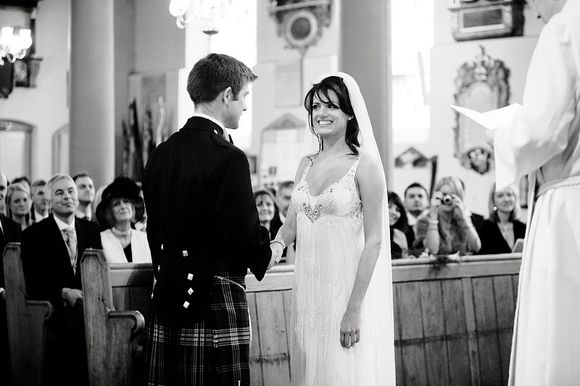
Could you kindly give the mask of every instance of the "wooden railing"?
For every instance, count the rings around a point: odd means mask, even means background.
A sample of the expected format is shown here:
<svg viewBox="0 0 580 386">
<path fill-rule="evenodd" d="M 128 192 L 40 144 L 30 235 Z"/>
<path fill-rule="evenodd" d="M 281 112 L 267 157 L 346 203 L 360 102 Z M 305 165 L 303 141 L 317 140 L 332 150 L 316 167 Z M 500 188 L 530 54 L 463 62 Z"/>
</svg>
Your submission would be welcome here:
<svg viewBox="0 0 580 386">
<path fill-rule="evenodd" d="M 466 256 L 461 261 L 441 264 L 435 259 L 420 259 L 393 261 L 393 269 L 395 346 L 397 385 L 447 384 L 452 385 L 479 384 L 506 384 L 520 260 L 520 255 Z M 107 265 L 100 251 L 85 252 L 83 264 L 86 333 L 92 384 L 139 384 L 144 374 L 143 321 L 149 318 L 149 303 L 153 278 L 151 266 L 147 264 L 119 264 Z M 291 372 L 289 343 L 291 293 L 294 277 L 294 266 L 281 264 L 269 271 L 260 283 L 250 274 L 246 279 L 253 338 L 250 355 L 252 385 L 289 385 Z M 43 331 L 45 320 L 50 314 L 50 304 L 41 301 L 43 312 L 40 316 L 18 316 L 19 327 L 10 329 L 24 335 L 22 326 L 38 325 L 30 330 Z M 5 255 L 5 265 L 14 265 L 19 259 L 18 245 L 11 245 Z M 14 291 L 13 281 L 7 280 L 7 299 Z M 14 357 L 19 367 L 28 362 L 21 355 Z M 31 367 L 40 374 L 43 361 L 41 360 Z M 34 350 L 34 344 L 20 346 L 21 350 Z M 15 291 L 22 293 L 25 301 L 25 289 Z"/>
</svg>

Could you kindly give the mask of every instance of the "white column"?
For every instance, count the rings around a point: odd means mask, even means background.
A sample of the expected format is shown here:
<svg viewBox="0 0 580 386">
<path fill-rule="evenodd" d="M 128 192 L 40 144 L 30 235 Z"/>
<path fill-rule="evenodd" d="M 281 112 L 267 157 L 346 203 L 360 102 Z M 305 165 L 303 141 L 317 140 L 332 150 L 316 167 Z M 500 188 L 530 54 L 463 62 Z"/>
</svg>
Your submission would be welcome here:
<svg viewBox="0 0 580 386">
<path fill-rule="evenodd" d="M 353 76 L 359 84 L 366 103 L 385 170 L 388 185 L 392 186 L 394 158 L 392 151 L 391 76 L 390 33 L 390 0 L 375 0 L 353 1 L 341 1 L 341 33 L 339 55 L 339 69 Z"/>
<path fill-rule="evenodd" d="M 93 175 L 96 186 L 111 182 L 114 176 L 115 149 L 114 144 L 114 34 L 113 15 L 114 5 L 113 0 L 72 0 L 71 5 L 71 55 L 70 78 L 70 168 L 71 176 L 83 170 Z"/>
</svg>

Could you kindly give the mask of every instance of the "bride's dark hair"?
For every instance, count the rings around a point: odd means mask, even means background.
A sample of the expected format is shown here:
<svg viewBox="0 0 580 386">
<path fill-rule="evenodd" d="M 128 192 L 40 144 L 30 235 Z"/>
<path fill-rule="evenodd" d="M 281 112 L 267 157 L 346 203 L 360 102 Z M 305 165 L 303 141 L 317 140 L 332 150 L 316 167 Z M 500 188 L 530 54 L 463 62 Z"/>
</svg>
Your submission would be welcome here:
<svg viewBox="0 0 580 386">
<path fill-rule="evenodd" d="M 331 76 L 324 79 L 319 83 L 313 85 L 313 86 L 306 95 L 304 102 L 304 106 L 309 114 L 309 126 L 312 133 L 319 138 L 319 150 L 323 149 L 323 139 L 318 135 L 314 129 L 312 111 L 315 95 L 319 98 L 322 103 L 330 103 L 330 98 L 328 94 L 330 89 L 337 95 L 340 109 L 347 115 L 352 118 L 347 121 L 347 126 L 345 136 L 345 141 L 353 154 L 358 154 L 358 148 L 360 145 L 358 138 L 359 132 L 359 126 L 350 99 L 348 89 L 341 77 Z"/>
</svg>

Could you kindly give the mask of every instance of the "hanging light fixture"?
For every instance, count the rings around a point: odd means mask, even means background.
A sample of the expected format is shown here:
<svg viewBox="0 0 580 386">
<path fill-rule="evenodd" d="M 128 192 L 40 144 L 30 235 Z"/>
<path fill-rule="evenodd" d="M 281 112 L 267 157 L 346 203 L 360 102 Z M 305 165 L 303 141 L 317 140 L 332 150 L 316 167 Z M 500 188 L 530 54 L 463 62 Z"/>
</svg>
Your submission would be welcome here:
<svg viewBox="0 0 580 386">
<path fill-rule="evenodd" d="M 178 28 L 183 29 L 193 19 L 198 19 L 201 23 L 201 28 L 204 33 L 210 36 L 219 32 L 219 28 L 224 21 L 232 14 L 232 6 L 233 0 L 171 0 L 169 7 L 170 14 L 176 18 L 176 24 Z"/>
<path fill-rule="evenodd" d="M 22 59 L 26 56 L 27 51 L 32 45 L 32 41 L 31 30 L 22 28 L 16 34 L 13 27 L 2 27 L 0 34 L 0 65 L 4 65 L 4 59 L 8 60 L 10 63 L 14 63 L 18 59 Z"/>
</svg>

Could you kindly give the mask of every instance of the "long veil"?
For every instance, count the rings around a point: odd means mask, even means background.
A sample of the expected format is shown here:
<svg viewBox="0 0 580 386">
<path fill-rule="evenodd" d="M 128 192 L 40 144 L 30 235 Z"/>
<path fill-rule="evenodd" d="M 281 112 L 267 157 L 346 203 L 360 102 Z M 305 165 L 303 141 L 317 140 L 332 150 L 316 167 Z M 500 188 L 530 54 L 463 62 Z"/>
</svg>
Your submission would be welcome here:
<svg viewBox="0 0 580 386">
<path fill-rule="evenodd" d="M 369 287 L 365 296 L 365 301 L 369 302 L 373 310 L 370 328 L 375 328 L 377 341 L 373 343 L 375 347 L 376 363 L 383 369 L 385 374 L 392 374 L 392 385 L 395 381 L 394 334 L 392 273 L 391 264 L 390 238 L 388 218 L 388 204 L 386 196 L 387 186 L 383 167 L 381 167 L 381 175 L 384 191 L 382 209 L 383 237 L 381 249 Z M 316 84 L 328 77 L 335 76 L 341 78 L 347 87 L 352 107 L 359 125 L 359 141 L 361 145 L 359 152 L 366 153 L 383 165 L 373 131 L 372 126 L 365 102 L 357 82 L 348 74 L 341 72 L 334 72 L 321 75 L 315 80 Z M 361 339 L 364 339 L 365 332 L 361 330 Z"/>
</svg>

